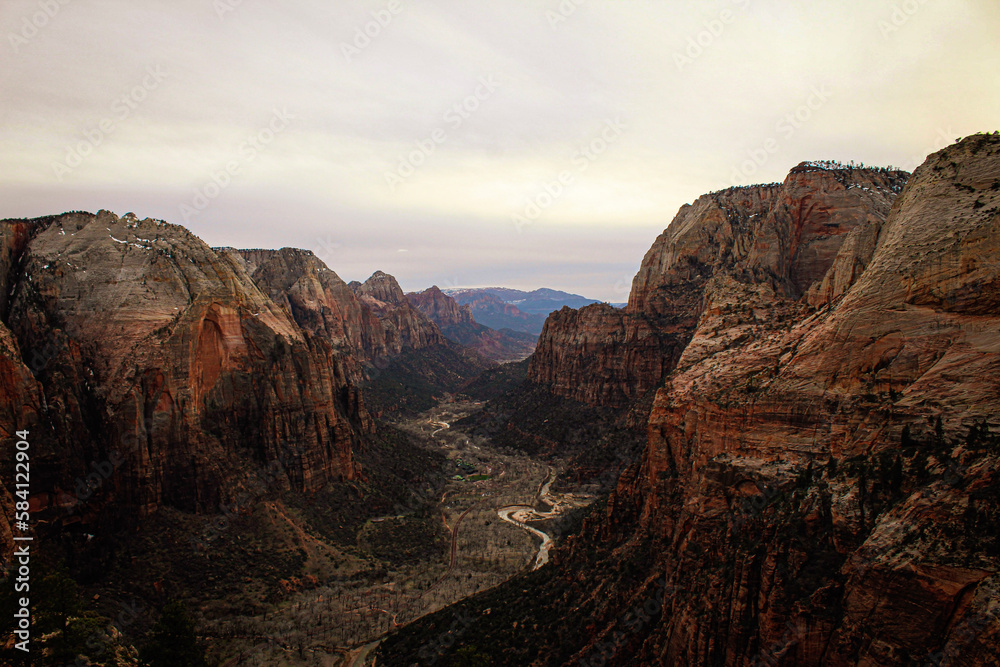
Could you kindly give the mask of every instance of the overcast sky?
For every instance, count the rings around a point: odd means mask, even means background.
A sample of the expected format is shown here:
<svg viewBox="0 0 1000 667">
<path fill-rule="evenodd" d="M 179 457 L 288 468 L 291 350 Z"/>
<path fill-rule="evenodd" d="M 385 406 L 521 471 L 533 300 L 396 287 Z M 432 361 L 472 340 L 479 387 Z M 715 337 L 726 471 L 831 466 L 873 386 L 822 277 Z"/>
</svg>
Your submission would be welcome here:
<svg viewBox="0 0 1000 667">
<path fill-rule="evenodd" d="M 683 204 L 728 185 L 778 181 L 800 160 L 831 159 L 914 168 L 927 154 L 960 136 L 1000 128 L 1000 4 L 993 0 L 721 0 L 715 1 L 593 0 L 384 0 L 368 1 L 292 0 L 2 0 L 0 15 L 0 219 L 104 208 L 184 224 L 212 245 L 310 248 L 345 279 L 364 279 L 378 268 L 396 275 L 404 288 L 492 285 L 559 288 L 610 301 L 624 301 L 642 255 Z"/>
</svg>

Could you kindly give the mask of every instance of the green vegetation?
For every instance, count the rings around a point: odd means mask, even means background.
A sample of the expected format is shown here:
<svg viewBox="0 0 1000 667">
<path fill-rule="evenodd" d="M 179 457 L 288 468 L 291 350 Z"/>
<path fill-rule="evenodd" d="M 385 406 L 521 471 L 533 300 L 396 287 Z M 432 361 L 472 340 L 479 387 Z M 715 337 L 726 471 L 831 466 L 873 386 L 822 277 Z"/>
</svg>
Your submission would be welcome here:
<svg viewBox="0 0 1000 667">
<path fill-rule="evenodd" d="M 469 382 L 494 365 L 476 352 L 449 341 L 444 344 L 418 350 L 407 351 L 381 364 L 370 372 L 370 378 L 363 387 L 366 405 L 375 414 L 413 415 L 431 408 L 446 394 L 458 392 Z"/>
<path fill-rule="evenodd" d="M 419 515 L 399 518 L 390 518 L 380 522 L 368 524 L 362 531 L 358 539 L 359 545 L 363 550 L 391 567 L 396 567 L 443 560 L 448 544 L 440 518 L 428 508 Z"/>
<path fill-rule="evenodd" d="M 166 605 L 152 631 L 149 641 L 143 649 L 141 655 L 142 664 L 148 667 L 206 667 L 205 649 L 197 639 L 194 623 L 190 618 L 184 605 L 179 601 L 173 601 Z"/>
<path fill-rule="evenodd" d="M 388 424 L 381 424 L 366 446 L 358 450 L 356 457 L 362 471 L 356 480 L 330 484 L 324 489 L 308 497 L 292 493 L 286 495 L 285 502 L 297 512 L 320 537 L 350 551 L 357 545 L 360 531 L 371 518 L 418 513 L 436 504 L 445 481 L 445 458 L 441 453 L 419 446 L 410 435 Z"/>
<path fill-rule="evenodd" d="M 31 651 L 27 659 L 24 653 L 11 647 L 0 649 L 0 663 L 8 665 L 60 666 L 76 662 L 77 656 L 86 655 L 92 661 L 88 664 L 106 666 L 118 665 L 118 656 L 129 653 L 120 640 L 111 640 L 105 629 L 112 623 L 96 611 L 77 582 L 62 563 L 49 563 L 44 560 L 33 560 L 32 585 L 30 596 L 32 603 Z M 12 618 L 18 599 L 24 593 L 16 593 L 10 579 L 4 579 L 0 591 L 0 612 L 8 619 Z M 5 632 L 0 637 L 0 646 L 4 646 L 11 635 L 5 626 Z"/>
<path fill-rule="evenodd" d="M 515 389 L 527 379 L 527 371 L 530 358 L 517 362 L 506 363 L 485 371 L 463 388 L 461 392 L 475 400 L 483 401 L 493 400 Z"/>
<path fill-rule="evenodd" d="M 638 430 L 633 430 L 621 424 L 620 411 L 590 407 L 569 399 L 553 395 L 547 388 L 530 382 L 524 382 L 514 390 L 488 403 L 482 411 L 456 423 L 460 427 L 490 439 L 498 448 L 544 458 L 577 454 L 592 448 L 595 454 L 601 450 L 607 450 L 608 441 L 615 438 L 637 442 L 643 439 Z"/>
</svg>

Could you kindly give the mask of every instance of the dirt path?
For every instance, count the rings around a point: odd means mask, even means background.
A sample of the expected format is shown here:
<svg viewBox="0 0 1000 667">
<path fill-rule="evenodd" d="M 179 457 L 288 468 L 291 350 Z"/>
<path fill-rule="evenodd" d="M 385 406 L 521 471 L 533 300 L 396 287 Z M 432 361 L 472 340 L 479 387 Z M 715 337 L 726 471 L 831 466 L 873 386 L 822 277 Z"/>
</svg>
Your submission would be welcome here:
<svg viewBox="0 0 1000 667">
<path fill-rule="evenodd" d="M 306 554 L 306 561 L 303 566 L 306 570 L 313 569 L 321 569 L 324 557 L 327 559 L 333 556 L 342 556 L 337 550 L 306 532 L 301 526 L 289 517 L 279 503 L 273 502 L 268 505 L 277 516 L 285 520 L 292 529 L 298 538 L 299 545 Z"/>
<path fill-rule="evenodd" d="M 363 646 L 353 651 L 346 657 L 345 664 L 351 667 L 364 667 L 368 655 L 381 643 L 382 639 L 378 639 Z"/>
</svg>

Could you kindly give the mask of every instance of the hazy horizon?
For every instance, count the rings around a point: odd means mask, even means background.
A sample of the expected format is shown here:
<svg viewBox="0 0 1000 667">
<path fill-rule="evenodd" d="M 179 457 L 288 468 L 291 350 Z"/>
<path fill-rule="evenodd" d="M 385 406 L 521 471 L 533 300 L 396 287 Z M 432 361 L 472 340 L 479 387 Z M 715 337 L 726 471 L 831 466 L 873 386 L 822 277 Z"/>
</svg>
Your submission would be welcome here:
<svg viewBox="0 0 1000 667">
<path fill-rule="evenodd" d="M 815 2 L 806 7 L 760 0 L 672 3 L 558 0 L 489 5 L 391 0 L 335 6 L 313 0 L 297 0 L 277 6 L 238 0 L 47 2 L 16 0 L 0 7 L 0 218 L 41 216 L 71 210 L 129 212 L 185 225 L 212 246 L 308 248 L 346 280 L 363 280 L 377 269 L 393 274 L 407 291 L 472 285 L 557 289 L 613 302 L 626 301 L 630 282 L 647 249 L 681 206 L 708 192 L 732 185 L 779 181 L 800 161 L 827 159 L 913 169 L 928 154 L 961 136 L 997 129 L 1000 89 L 992 85 L 1000 68 L 1000 7 L 976 0 Z"/>
</svg>

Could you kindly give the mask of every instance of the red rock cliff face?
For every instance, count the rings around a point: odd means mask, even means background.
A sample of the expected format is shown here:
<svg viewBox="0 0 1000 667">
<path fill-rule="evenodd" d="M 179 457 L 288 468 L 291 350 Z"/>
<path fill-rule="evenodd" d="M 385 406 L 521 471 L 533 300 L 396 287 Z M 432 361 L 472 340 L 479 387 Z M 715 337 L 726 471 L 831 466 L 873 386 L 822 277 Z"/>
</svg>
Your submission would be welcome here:
<svg viewBox="0 0 1000 667">
<path fill-rule="evenodd" d="M 226 250 L 243 262 L 255 282 L 304 330 L 317 337 L 324 338 L 343 356 L 345 366 L 354 380 L 360 380 L 364 374 L 364 365 L 399 353 L 400 348 L 387 343 L 387 332 L 378 316 L 359 300 L 352 289 L 310 251 L 290 248 L 278 250 Z"/>
<path fill-rule="evenodd" d="M 422 292 L 416 293 L 410 293 L 406 295 L 411 304 L 426 315 L 440 327 L 452 325 L 461 325 L 474 323 L 473 315 L 469 306 L 461 306 L 452 298 L 446 295 L 435 285 Z"/>
<path fill-rule="evenodd" d="M 883 222 L 906 177 L 905 173 L 851 168 L 828 168 L 805 163 L 792 171 L 782 185 L 740 187 L 707 195 L 684 207 L 647 253 L 634 280 L 627 308 L 617 312 L 604 305 L 589 306 L 577 311 L 565 309 L 547 321 L 529 370 L 529 379 L 550 386 L 555 393 L 593 405 L 622 406 L 657 388 L 674 366 L 691 337 L 703 311 L 705 289 L 713 277 L 726 270 L 771 285 L 777 294 L 795 298 L 812 288 L 815 301 L 842 292 L 850 267 L 845 265 L 827 287 L 822 283 L 845 241 L 856 228 L 875 228 Z"/>
<path fill-rule="evenodd" d="M 410 293 L 406 295 L 412 305 L 436 324 L 447 338 L 453 341 L 478 352 L 488 359 L 499 361 L 521 360 L 530 355 L 534 349 L 534 337 L 528 334 L 497 331 L 477 323 L 474 319 L 470 305 L 459 305 L 456 300 L 445 294 L 435 285 L 420 293 Z"/>
<path fill-rule="evenodd" d="M 349 286 L 363 305 L 374 313 L 382 323 L 385 333 L 386 346 L 395 353 L 408 349 L 420 349 L 442 344 L 446 340 L 437 325 L 410 303 L 394 277 L 378 270 L 364 283 L 352 282 Z"/>
<path fill-rule="evenodd" d="M 829 268 L 819 280 L 813 268 L 795 268 L 795 242 L 781 243 L 785 257 L 773 254 L 774 244 L 749 247 L 749 273 L 740 267 L 718 273 L 704 284 L 704 307 L 693 336 L 656 398 L 649 422 L 649 443 L 641 468 L 620 483 L 604 518 L 591 525 L 589 535 L 598 542 L 638 544 L 647 535 L 655 554 L 653 574 L 669 581 L 664 610 L 649 633 L 619 645 L 619 664 L 830 665 L 999 665 L 1000 504 L 997 439 L 987 446 L 971 434 L 977 424 L 998 431 L 1000 352 L 1000 137 L 975 136 L 932 156 L 915 173 L 884 223 L 859 209 L 852 215 L 855 236 L 834 255 L 824 239 L 812 241 Z M 795 298 L 807 287 L 796 275 L 835 289 L 820 289 L 822 308 L 816 312 Z M 632 547 L 624 546 L 615 556 L 623 559 Z"/>
<path fill-rule="evenodd" d="M 4 238 L 18 237 L 27 224 L 31 237 L 19 253 L 10 254 L 2 272 L 14 286 L 5 320 L 16 338 L 6 344 L 0 368 L 0 382 L 12 384 L 0 405 L 4 431 L 13 423 L 31 425 L 35 439 L 33 463 L 41 507 L 61 507 L 84 519 L 104 508 L 123 517 L 142 515 L 166 504 L 191 511 L 213 511 L 240 491 L 253 467 L 281 462 L 277 483 L 308 492 L 332 480 L 354 476 L 352 449 L 372 424 L 335 348 L 313 329 L 301 326 L 253 282 L 243 263 L 227 252 L 216 253 L 183 227 L 102 212 L 96 215 L 72 214 L 26 223 L 3 223 Z M 78 484 L 94 464 L 109 472 L 92 490 Z M 18 361 L 42 358 L 34 370 L 35 386 Z"/>
</svg>

